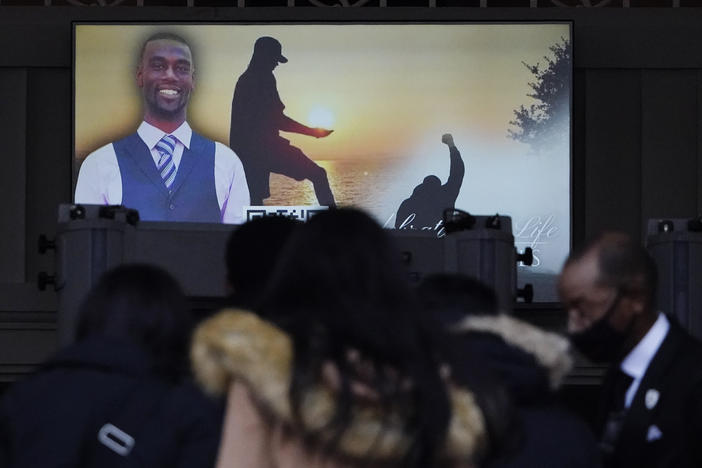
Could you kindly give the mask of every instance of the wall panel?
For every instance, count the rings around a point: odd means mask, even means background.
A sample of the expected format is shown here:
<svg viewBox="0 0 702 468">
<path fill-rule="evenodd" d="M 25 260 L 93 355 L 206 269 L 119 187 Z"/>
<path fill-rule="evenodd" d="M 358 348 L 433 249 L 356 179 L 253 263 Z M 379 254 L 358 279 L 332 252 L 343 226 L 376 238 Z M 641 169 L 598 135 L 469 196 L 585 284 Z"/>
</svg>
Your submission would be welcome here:
<svg viewBox="0 0 702 468">
<path fill-rule="evenodd" d="M 25 267 L 24 252 L 25 244 L 25 211 L 26 151 L 25 144 L 26 122 L 27 74 L 25 69 L 0 68 L 0 139 L 3 143 L 0 160 L 2 164 L 0 171 L 0 198 L 2 202 L 2 220 L 0 224 L 0 283 L 24 283 Z"/>
<path fill-rule="evenodd" d="M 697 111 L 696 120 L 697 142 L 697 146 L 696 150 L 697 154 L 697 198 L 696 215 L 702 215 L 702 70 L 697 70 L 697 96 L 696 105 Z"/>
<path fill-rule="evenodd" d="M 644 230 L 647 218 L 668 217 L 691 217 L 696 214 L 697 206 L 696 194 L 699 183 L 697 170 L 698 116 L 698 72 L 694 70 L 645 70 L 642 75 L 641 94 L 642 98 L 641 127 L 642 142 L 641 161 L 642 170 L 641 177 L 641 226 Z"/>
<path fill-rule="evenodd" d="M 27 138 L 26 151 L 27 167 L 26 200 L 28 216 L 26 233 L 27 243 L 26 257 L 27 273 L 27 281 L 34 282 L 39 271 L 53 272 L 53 252 L 39 256 L 36 245 L 38 236 L 43 233 L 53 239 L 55 230 L 58 203 L 71 202 L 72 132 L 72 86 L 71 71 L 67 69 L 35 68 L 28 72 L 28 85 L 31 92 L 27 99 Z"/>
<path fill-rule="evenodd" d="M 587 103 L 586 98 L 587 70 L 575 68 L 573 75 L 572 106 L 572 116 L 571 127 L 572 131 L 571 172 L 571 246 L 578 246 L 584 241 L 585 223 L 584 217 L 574 215 L 578 213 L 584 213 L 586 204 L 585 175 L 585 161 L 587 134 L 586 129 Z"/>
<path fill-rule="evenodd" d="M 639 230 L 641 192 L 640 187 L 640 156 L 641 134 L 640 117 L 641 95 L 641 73 L 636 70 L 587 70 L 585 91 L 587 98 L 587 109 L 585 121 L 586 146 L 585 151 L 585 213 L 574 214 L 585 217 L 585 238 L 590 237 L 603 229 L 617 229 L 636 234 Z"/>
</svg>

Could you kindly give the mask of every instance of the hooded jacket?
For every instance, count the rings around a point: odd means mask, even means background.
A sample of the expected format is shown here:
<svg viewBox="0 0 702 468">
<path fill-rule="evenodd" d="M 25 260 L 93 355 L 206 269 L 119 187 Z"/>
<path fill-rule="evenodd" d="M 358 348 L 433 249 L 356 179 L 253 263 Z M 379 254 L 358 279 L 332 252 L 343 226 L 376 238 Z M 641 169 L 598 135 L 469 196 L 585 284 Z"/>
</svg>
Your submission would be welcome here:
<svg viewBox="0 0 702 468">
<path fill-rule="evenodd" d="M 322 460 L 316 456 L 320 451 L 305 451 L 305 441 L 312 441 L 312 447 L 323 447 L 335 437 L 328 424 L 335 412 L 335 389 L 326 380 L 305 390 L 301 401 L 299 418 L 294 418 L 290 400 L 290 385 L 293 369 L 293 346 L 291 338 L 281 330 L 249 312 L 230 310 L 220 313 L 202 324 L 195 333 L 191 355 L 196 377 L 204 388 L 214 394 L 228 393 L 229 399 L 223 439 L 224 446 L 229 441 L 242 449 L 247 460 L 241 461 L 242 451 L 233 450 L 236 466 L 255 466 L 260 463 L 297 468 L 312 466 L 355 466 L 371 460 L 385 466 L 398 466 L 406 454 L 412 439 L 406 428 L 410 415 L 389 411 L 369 399 L 354 398 L 349 425 Z M 465 389 L 451 388 L 449 394 L 453 412 L 440 458 L 445 466 L 469 466 L 487 444 L 485 421 L 472 393 Z M 251 452 L 265 447 L 267 453 L 258 458 Z M 226 449 L 220 447 L 220 464 L 226 456 Z"/>
<path fill-rule="evenodd" d="M 443 342 L 445 351 L 454 367 L 464 358 L 470 356 L 470 360 L 506 389 L 517 409 L 516 425 L 521 434 L 516 445 L 496 455 L 486 466 L 491 468 L 502 467 L 529 467 L 548 468 L 600 466 L 599 453 L 594 437 L 586 424 L 558 405 L 556 401 L 556 393 L 573 364 L 568 340 L 554 333 L 547 332 L 507 315 L 495 315 L 472 315 L 455 324 Z"/>
<path fill-rule="evenodd" d="M 207 468 L 212 466 L 220 436 L 221 406 L 208 399 L 194 384 L 171 382 L 158 376 L 149 354 L 132 344 L 101 337 L 93 337 L 63 349 L 43 365 L 36 374 L 10 388 L 0 402 L 0 465 L 4 468 L 100 467 Z M 115 427 L 121 431 L 119 444 L 131 438 L 134 442 L 129 449 L 117 454 L 114 445 L 109 448 L 99 434 L 108 427 Z"/>
</svg>

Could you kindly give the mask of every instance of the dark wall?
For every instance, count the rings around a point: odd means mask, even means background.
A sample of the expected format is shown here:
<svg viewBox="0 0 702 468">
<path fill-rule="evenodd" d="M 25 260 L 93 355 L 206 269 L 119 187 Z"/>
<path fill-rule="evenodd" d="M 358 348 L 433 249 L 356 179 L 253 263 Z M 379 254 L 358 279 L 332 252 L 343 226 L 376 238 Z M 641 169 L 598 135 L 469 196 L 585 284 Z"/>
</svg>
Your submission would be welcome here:
<svg viewBox="0 0 702 468">
<path fill-rule="evenodd" d="M 3 201 L 0 225 L 0 382 L 24 372 L 54 348 L 56 293 L 37 291 L 35 278 L 40 271 L 53 271 L 52 255 L 39 256 L 35 241 L 41 232 L 53 236 L 57 204 L 71 200 L 72 128 L 72 21 L 111 21 L 252 21 L 331 20 L 335 21 L 412 20 L 449 21 L 472 20 L 572 20 L 574 25 L 574 99 L 572 182 L 573 238 L 574 244 L 604 228 L 619 228 L 641 239 L 645 220 L 651 217 L 689 217 L 702 212 L 701 96 L 702 86 L 702 9 L 536 9 L 274 8 L 80 8 L 0 7 L 0 138 L 3 142 L 0 176 L 0 196 Z"/>
</svg>

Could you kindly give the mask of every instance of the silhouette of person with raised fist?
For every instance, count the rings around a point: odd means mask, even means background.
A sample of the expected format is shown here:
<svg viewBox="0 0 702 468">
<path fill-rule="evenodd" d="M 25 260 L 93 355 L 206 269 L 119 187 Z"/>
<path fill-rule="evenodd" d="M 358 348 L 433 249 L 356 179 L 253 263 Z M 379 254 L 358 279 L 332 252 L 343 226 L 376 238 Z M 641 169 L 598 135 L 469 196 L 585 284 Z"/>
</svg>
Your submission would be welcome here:
<svg viewBox="0 0 702 468">
<path fill-rule="evenodd" d="M 395 229 L 405 228 L 421 230 L 422 229 L 436 229 L 441 220 L 443 211 L 448 208 L 453 208 L 461 188 L 465 171 L 465 166 L 460 153 L 456 147 L 451 134 L 444 134 L 441 141 L 448 146 L 450 157 L 450 170 L 447 182 L 442 185 L 440 179 L 434 175 L 428 175 L 422 182 L 414 188 L 412 195 L 401 203 L 396 215 Z"/>
</svg>

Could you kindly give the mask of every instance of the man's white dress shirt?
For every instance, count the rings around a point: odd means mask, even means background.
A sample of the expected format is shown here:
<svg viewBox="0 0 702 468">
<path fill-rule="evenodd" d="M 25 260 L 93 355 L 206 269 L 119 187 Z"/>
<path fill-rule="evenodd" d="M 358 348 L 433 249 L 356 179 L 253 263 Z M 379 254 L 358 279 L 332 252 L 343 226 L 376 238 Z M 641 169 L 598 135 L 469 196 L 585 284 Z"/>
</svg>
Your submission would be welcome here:
<svg viewBox="0 0 702 468">
<path fill-rule="evenodd" d="M 622 371 L 634 379 L 625 393 L 625 408 L 629 408 L 651 361 L 659 349 L 667 334 L 670 328 L 670 324 L 665 314 L 659 313 L 658 318 L 646 334 L 625 358 L 620 365 Z"/>
</svg>

